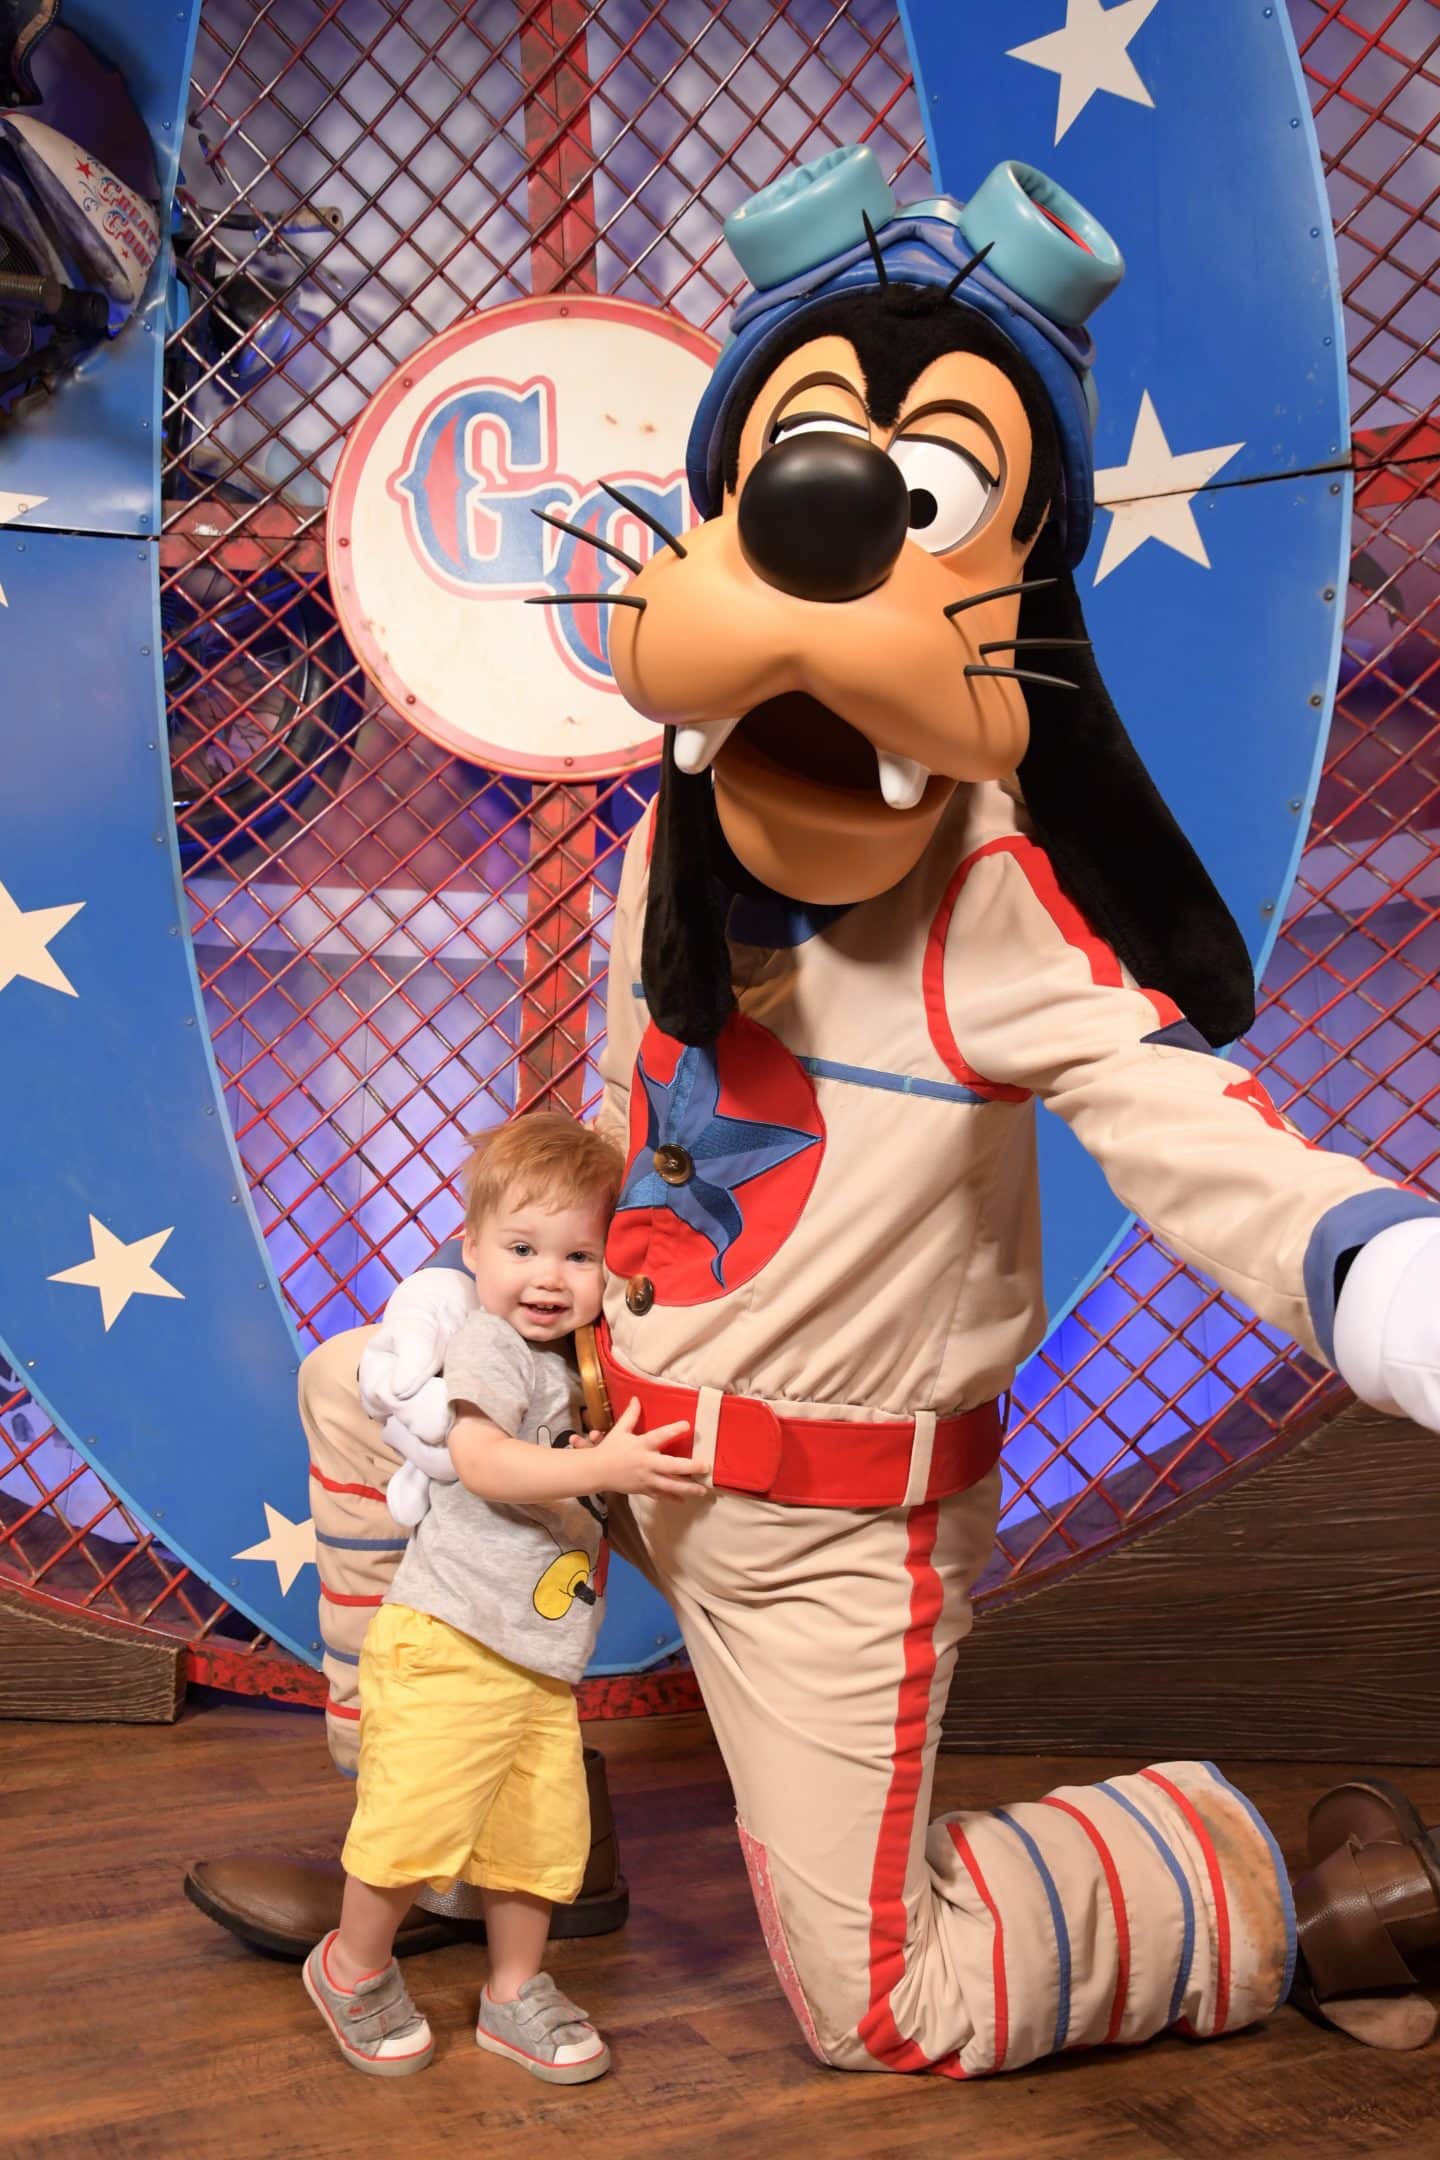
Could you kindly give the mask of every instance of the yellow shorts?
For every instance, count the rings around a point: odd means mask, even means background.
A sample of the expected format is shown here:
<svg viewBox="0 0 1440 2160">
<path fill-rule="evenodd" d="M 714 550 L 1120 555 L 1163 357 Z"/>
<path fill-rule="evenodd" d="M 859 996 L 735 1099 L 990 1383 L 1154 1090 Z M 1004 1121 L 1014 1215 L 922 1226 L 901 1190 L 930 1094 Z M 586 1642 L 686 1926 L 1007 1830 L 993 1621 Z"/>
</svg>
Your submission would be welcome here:
<svg viewBox="0 0 1440 2160">
<path fill-rule="evenodd" d="M 393 1603 L 377 1609 L 364 1637 L 359 1668 L 361 1715 L 357 1804 L 341 1858 L 345 1871 L 378 1888 L 423 1883 L 441 1892 L 458 1879 L 492 1889 L 525 1892 L 560 1904 L 576 1898 L 587 1866 L 590 1838 L 589 1805 L 575 1697 L 569 1683 L 521 1668 L 437 1618 Z"/>
</svg>

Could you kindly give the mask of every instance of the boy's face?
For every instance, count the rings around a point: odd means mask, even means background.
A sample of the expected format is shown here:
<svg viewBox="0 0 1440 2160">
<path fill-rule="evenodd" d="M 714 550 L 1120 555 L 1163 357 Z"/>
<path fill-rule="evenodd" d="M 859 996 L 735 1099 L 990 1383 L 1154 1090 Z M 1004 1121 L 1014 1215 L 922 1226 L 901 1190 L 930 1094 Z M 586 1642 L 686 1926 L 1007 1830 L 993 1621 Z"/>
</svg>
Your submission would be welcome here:
<svg viewBox="0 0 1440 2160">
<path fill-rule="evenodd" d="M 551 1342 L 596 1319 L 601 1309 L 604 1285 L 602 1254 L 608 1225 L 608 1209 L 591 1200 L 556 1208 L 532 1202 L 517 1207 L 507 1198 L 463 1239 L 463 1258 L 474 1277 L 481 1306 L 514 1327 L 525 1339 L 540 1344 Z"/>
</svg>

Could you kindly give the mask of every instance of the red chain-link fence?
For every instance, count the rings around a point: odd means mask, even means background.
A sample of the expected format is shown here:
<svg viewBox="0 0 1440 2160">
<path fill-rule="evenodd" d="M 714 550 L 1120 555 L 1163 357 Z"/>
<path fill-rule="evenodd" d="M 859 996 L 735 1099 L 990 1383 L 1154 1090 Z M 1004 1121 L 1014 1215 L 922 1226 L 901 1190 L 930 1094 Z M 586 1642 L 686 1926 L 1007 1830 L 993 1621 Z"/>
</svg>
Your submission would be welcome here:
<svg viewBox="0 0 1440 2160">
<path fill-rule="evenodd" d="M 506 780 L 446 755 L 376 703 L 339 636 L 323 578 L 323 504 L 344 434 L 375 389 L 426 339 L 476 307 L 555 288 L 619 293 L 718 329 L 739 281 L 720 226 L 737 201 L 800 158 L 867 139 L 907 198 L 927 192 L 923 137 L 896 13 L 881 0 L 491 0 L 205 1 L 196 60 L 179 249 L 189 312 L 168 343 L 161 564 L 176 801 L 196 952 L 229 1112 L 273 1260 L 301 1332 L 315 1340 L 368 1317 L 455 1226 L 454 1176 L 467 1132 L 548 1097 L 589 1113 L 607 920 L 625 836 L 654 786 L 650 773 L 584 790 Z M 1313 826 L 1244 1055 L 1303 1132 L 1435 1191 L 1440 953 L 1440 647 L 1435 336 L 1440 329 L 1440 20 L 1429 0 L 1291 0 L 1328 176 L 1347 311 L 1357 495 L 1341 690 Z M 1006 1454 L 1007 1496 L 987 1594 L 1112 1542 L 1286 1437 L 1327 1403 L 1332 1378 L 1139 1232 L 1024 1375 Z M 265 1640 L 139 1526 L 0 1371 L 0 1573 L 41 1597 L 184 1637 L 194 1672 L 294 1689 Z"/>
</svg>

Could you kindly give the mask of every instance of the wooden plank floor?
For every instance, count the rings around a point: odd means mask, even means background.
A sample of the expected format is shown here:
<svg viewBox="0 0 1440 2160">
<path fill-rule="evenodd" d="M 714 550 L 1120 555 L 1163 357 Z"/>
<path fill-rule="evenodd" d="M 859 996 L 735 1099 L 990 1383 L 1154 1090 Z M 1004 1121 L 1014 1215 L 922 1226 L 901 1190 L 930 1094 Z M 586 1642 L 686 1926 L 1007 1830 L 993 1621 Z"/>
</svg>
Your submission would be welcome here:
<svg viewBox="0 0 1440 2160">
<path fill-rule="evenodd" d="M 948 2081 L 832 2073 L 812 2062 L 774 1983 L 754 1919 L 724 1772 L 701 1716 L 590 1726 L 607 1754 L 634 1910 L 623 1934 L 557 1949 L 553 1969 L 612 2038 L 616 2069 L 595 2087 L 553 2090 L 475 2049 L 469 2036 L 483 1953 L 461 1946 L 409 1961 L 410 1983 L 438 2033 L 436 2064 L 414 2082 L 363 2081 L 342 2064 L 301 1991 L 296 1967 L 250 1955 L 181 1899 L 181 1869 L 192 1855 L 247 1849 L 334 1850 L 349 1792 L 328 1769 L 316 1714 L 218 1700 L 199 1703 L 170 1729 L 0 1725 L 0 1835 L 7 1930 L 0 1959 L 0 2153 L 22 2160 L 312 2160 L 426 2160 L 507 2151 L 528 2160 L 871 2159 L 945 2151 L 1005 2160 L 1307 2160 L 1366 2154 L 1440 2156 L 1440 2044 L 1408 2058 L 1370 2053 L 1283 2010 L 1267 2028 L 1207 2048 L 1168 2038 L 1137 2051 L 1082 2055 L 963 2088 Z M 941 1806 L 1017 1800 L 1133 1764 L 950 1756 L 940 1761 Z M 1308 1796 L 1339 1770 L 1251 1765 L 1243 1780 L 1294 1854 Z M 1407 1780 L 1432 1819 L 1440 1820 L 1440 1769 Z"/>
</svg>

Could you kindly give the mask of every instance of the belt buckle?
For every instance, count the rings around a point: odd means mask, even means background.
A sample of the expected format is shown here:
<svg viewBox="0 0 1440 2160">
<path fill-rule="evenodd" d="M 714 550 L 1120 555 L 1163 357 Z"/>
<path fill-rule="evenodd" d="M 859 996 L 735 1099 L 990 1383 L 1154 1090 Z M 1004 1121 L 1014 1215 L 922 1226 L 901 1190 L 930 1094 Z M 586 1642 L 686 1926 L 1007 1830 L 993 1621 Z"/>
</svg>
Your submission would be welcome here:
<svg viewBox="0 0 1440 2160">
<path fill-rule="evenodd" d="M 770 1492 L 779 1474 L 783 1445 L 783 1431 L 780 1420 L 769 1404 L 758 1398 L 727 1395 L 722 1398 L 717 1420 L 713 1483 L 721 1488 L 762 1496 Z"/>
</svg>

